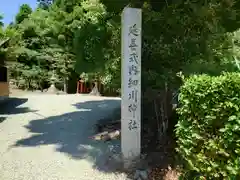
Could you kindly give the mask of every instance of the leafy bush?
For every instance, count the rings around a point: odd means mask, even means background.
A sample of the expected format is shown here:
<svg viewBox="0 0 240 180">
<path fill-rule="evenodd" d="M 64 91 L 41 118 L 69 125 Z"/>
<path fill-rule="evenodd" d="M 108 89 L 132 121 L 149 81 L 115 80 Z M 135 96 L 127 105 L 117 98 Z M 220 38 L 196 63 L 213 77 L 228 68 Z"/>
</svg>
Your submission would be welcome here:
<svg viewBox="0 0 240 180">
<path fill-rule="evenodd" d="M 177 150 L 181 156 L 187 163 L 187 170 L 192 170 L 210 179 L 240 179 L 240 99 L 240 73 L 225 73 L 219 76 L 213 77 L 206 75 L 195 75 L 188 78 L 180 90 L 180 108 L 178 108 L 179 120 L 176 129 L 177 142 L 178 146 Z"/>
<path fill-rule="evenodd" d="M 43 90 L 45 86 L 49 83 L 50 79 L 50 73 L 45 69 L 38 66 L 34 66 L 30 67 L 31 66 L 26 66 L 20 63 L 15 63 L 10 66 L 9 67 L 10 77 L 18 88 L 23 89 L 30 89 L 34 90 L 38 89 Z"/>
</svg>

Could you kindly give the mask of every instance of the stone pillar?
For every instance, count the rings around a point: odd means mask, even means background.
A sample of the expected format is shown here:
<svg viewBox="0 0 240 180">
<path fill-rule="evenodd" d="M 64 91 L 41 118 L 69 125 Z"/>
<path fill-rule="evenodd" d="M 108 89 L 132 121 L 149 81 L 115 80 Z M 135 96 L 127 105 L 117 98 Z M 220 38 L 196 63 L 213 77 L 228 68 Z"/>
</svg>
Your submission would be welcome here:
<svg viewBox="0 0 240 180">
<path fill-rule="evenodd" d="M 122 153 L 124 160 L 125 169 L 133 165 L 133 161 L 137 160 L 140 156 L 141 150 L 141 39 L 142 17 L 142 13 L 141 9 L 133 8 L 126 8 L 123 10 L 122 17 L 122 63 L 121 67 L 122 71 L 121 77 L 122 77 L 121 93 L 122 97 L 121 112 L 121 145 Z"/>
</svg>

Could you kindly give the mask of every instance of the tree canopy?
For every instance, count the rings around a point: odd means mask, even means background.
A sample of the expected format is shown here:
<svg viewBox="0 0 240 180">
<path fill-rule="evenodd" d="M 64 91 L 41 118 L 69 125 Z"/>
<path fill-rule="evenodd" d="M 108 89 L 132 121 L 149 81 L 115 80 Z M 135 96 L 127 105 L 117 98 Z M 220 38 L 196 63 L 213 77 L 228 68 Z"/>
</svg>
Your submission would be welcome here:
<svg viewBox="0 0 240 180">
<path fill-rule="evenodd" d="M 20 24 L 24 19 L 28 18 L 28 17 L 32 12 L 32 11 L 31 7 L 27 4 L 22 4 L 24 5 L 21 5 L 18 13 L 15 18 L 16 24 Z"/>
<path fill-rule="evenodd" d="M 4 25 L 3 21 L 2 23 L 3 17 L 0 13 L 0 27 L 1 29 Z"/>
<path fill-rule="evenodd" d="M 26 87 L 35 86 L 48 80 L 52 73 L 56 74 L 57 78 L 60 82 L 71 79 L 72 72 L 79 74 L 85 74 L 89 78 L 97 78 L 108 87 L 112 87 L 116 89 L 120 89 L 121 47 L 120 41 L 121 31 L 121 12 L 125 6 L 140 7 L 143 11 L 143 32 L 142 67 L 144 87 L 151 86 L 155 88 L 160 88 L 166 82 L 174 86 L 178 84 L 176 73 L 182 71 L 187 74 L 204 72 L 216 74 L 223 70 L 235 70 L 235 59 L 240 56 L 237 52 L 238 46 L 234 40 L 238 34 L 240 16 L 239 12 L 240 6 L 240 2 L 233 0 L 228 0 L 218 1 L 214 0 L 208 1 L 176 1 L 172 0 L 164 1 L 155 1 L 125 0 L 121 1 L 99 0 L 38 0 L 39 7 L 33 11 L 29 6 L 25 4 L 20 7 L 19 12 L 16 16 L 16 22 L 6 28 L 4 36 L 12 37 L 10 43 L 8 50 L 8 57 L 16 62 L 15 66 L 24 67 L 22 71 L 14 67 L 12 77 L 18 81 L 26 83 L 26 79 L 23 71 L 35 71 L 40 72 L 35 77 L 41 77 L 41 82 L 28 82 Z"/>
</svg>

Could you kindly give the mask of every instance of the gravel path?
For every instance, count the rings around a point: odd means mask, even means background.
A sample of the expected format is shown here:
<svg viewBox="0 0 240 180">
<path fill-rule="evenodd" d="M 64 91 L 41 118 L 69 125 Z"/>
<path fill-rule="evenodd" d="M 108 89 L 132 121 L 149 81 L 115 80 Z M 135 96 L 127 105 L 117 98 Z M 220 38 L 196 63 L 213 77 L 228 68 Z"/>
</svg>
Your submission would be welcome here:
<svg viewBox="0 0 240 180">
<path fill-rule="evenodd" d="M 119 145 L 118 141 L 109 144 L 101 142 L 92 141 L 89 137 L 94 134 L 93 126 L 99 118 L 106 116 L 114 108 L 120 105 L 120 100 L 116 98 L 95 97 L 78 95 L 39 95 L 29 94 L 14 98 L 4 105 L 0 105 L 0 180 L 122 180 L 126 179 L 126 175 L 122 173 L 117 173 L 112 165 L 108 165 L 107 160 L 110 145 Z"/>
</svg>

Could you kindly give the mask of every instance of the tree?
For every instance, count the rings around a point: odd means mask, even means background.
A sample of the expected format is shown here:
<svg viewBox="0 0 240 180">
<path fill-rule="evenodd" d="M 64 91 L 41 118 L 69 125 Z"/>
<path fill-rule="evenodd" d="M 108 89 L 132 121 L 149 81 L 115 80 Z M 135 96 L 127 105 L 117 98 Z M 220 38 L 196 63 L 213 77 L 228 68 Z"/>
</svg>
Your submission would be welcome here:
<svg viewBox="0 0 240 180">
<path fill-rule="evenodd" d="M 74 55 L 72 52 L 72 48 L 71 46 L 73 39 L 71 36 L 72 30 L 67 24 L 66 20 L 70 20 L 66 13 L 56 6 L 48 10 L 40 9 L 42 8 L 36 10 L 17 26 L 17 30 L 20 35 L 18 42 L 14 49 L 13 53 L 15 57 L 17 62 L 22 64 L 27 67 L 22 70 L 27 72 L 22 72 L 22 77 L 27 83 L 27 88 L 31 88 L 33 86 L 41 84 L 34 81 L 30 81 L 26 73 L 30 73 L 31 71 L 42 70 L 41 72 L 49 71 L 49 75 L 42 76 L 45 78 L 45 82 L 49 81 L 49 77 L 53 71 L 55 72 L 59 82 L 64 83 L 65 90 L 66 92 L 66 83 L 69 78 L 70 74 L 73 70 Z M 43 73 L 36 73 L 34 77 L 38 75 Z M 39 78 L 42 79 L 42 83 L 44 78 Z"/>
<path fill-rule="evenodd" d="M 0 27 L 1 29 L 4 25 L 5 24 L 1 21 L 3 21 L 3 17 L 0 13 Z"/>
<path fill-rule="evenodd" d="M 121 74 L 120 76 L 121 58 L 121 12 L 125 6 L 141 7 L 143 11 L 143 50 L 142 63 L 143 83 L 145 87 L 161 88 L 166 81 L 172 85 L 178 85 L 176 73 L 182 71 L 188 73 L 192 73 L 206 68 L 199 69 L 199 67 L 213 67 L 215 70 L 220 64 L 224 67 L 226 62 L 232 62 L 232 37 L 231 33 L 239 26 L 238 21 L 238 13 L 239 5 L 232 0 L 228 1 L 210 1 L 203 3 L 199 2 L 181 1 L 168 1 L 160 2 L 154 1 L 126 0 L 115 2 L 108 0 L 72 0 L 68 1 L 64 0 L 38 0 L 39 4 L 46 5 L 48 10 L 40 9 L 36 9 L 33 13 L 24 11 L 22 6 L 16 18 L 22 17 L 17 26 L 18 42 L 13 48 L 17 61 L 29 66 L 38 66 L 47 70 L 60 69 L 65 69 L 61 71 L 56 70 L 59 74 L 60 79 L 69 78 L 69 71 L 75 70 L 80 74 L 84 72 L 94 79 L 99 79 L 109 87 L 120 88 Z M 231 19 L 231 24 L 226 23 Z M 235 14 L 236 19 L 232 20 L 234 15 Z M 75 68 L 73 67 L 76 60 Z M 16 29 L 13 25 L 12 29 Z"/>
<path fill-rule="evenodd" d="M 140 1 L 123 1 L 116 4 L 108 0 L 102 0 L 106 7 L 111 12 L 121 12 L 123 8 L 128 4 L 135 7 L 141 7 L 143 11 L 143 46 L 142 67 L 144 87 L 151 87 L 160 88 L 167 81 L 170 85 L 174 85 L 177 79 L 176 74 L 177 72 L 185 70 L 189 71 L 189 64 L 199 64 L 203 63 L 207 66 L 209 65 L 214 69 L 227 58 L 230 63 L 232 61 L 231 56 L 232 50 L 230 33 L 240 27 L 239 24 L 239 14 L 237 10 L 240 8 L 238 4 L 233 1 L 209 1 L 204 3 L 200 2 L 182 1 L 173 1 L 161 2 L 153 1 L 141 3 Z M 228 25 L 228 20 L 233 16 L 235 16 L 235 20 L 231 20 L 231 25 Z M 191 73 L 201 70 L 199 69 L 195 69 Z"/>
<path fill-rule="evenodd" d="M 46 10 L 47 9 L 50 7 L 53 2 L 53 0 L 37 0 L 38 4 L 39 2 L 39 7 Z"/>
<path fill-rule="evenodd" d="M 16 24 L 20 24 L 24 19 L 28 18 L 28 17 L 32 12 L 32 11 L 31 7 L 27 4 L 22 4 L 24 5 L 21 5 L 18 13 L 15 18 L 16 22 Z"/>
<path fill-rule="evenodd" d="M 3 17 L 0 13 L 0 39 L 3 38 L 4 34 L 4 30 L 3 29 L 4 23 L 2 22 L 3 18 Z"/>
</svg>

